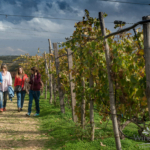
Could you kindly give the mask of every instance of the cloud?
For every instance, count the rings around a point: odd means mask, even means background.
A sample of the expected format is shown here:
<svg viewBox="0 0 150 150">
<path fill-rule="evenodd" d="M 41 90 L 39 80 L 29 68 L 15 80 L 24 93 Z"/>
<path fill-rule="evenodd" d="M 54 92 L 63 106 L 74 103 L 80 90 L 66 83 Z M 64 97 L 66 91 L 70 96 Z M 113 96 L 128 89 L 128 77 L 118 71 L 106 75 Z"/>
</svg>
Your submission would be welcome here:
<svg viewBox="0 0 150 150">
<path fill-rule="evenodd" d="M 68 26 L 68 24 L 65 24 L 54 22 L 50 20 L 42 18 L 33 18 L 32 20 L 28 21 L 23 20 L 23 21 L 16 25 L 13 24 L 13 23 L 6 21 L 0 21 L 0 31 L 2 36 L 0 36 L 0 39 L 18 39 L 19 36 L 21 40 L 22 39 L 30 39 L 34 37 L 38 37 L 43 38 L 47 37 L 52 38 L 57 38 L 58 36 L 64 38 L 62 37 L 67 36 L 67 33 L 67 32 L 71 33 L 69 34 L 68 35 L 72 34 L 74 27 L 74 23 L 72 23 L 72 26 Z M 11 36 L 8 36 L 9 35 Z"/>
<path fill-rule="evenodd" d="M 7 18 L 4 16 L 0 16 L 0 34 L 1 32 L 0 41 L 1 43 L 0 50 L 3 54 L 2 49 L 6 49 L 12 52 L 10 48 L 12 48 L 17 53 L 24 53 L 18 50 L 25 50 L 31 54 L 31 55 L 35 55 L 39 46 L 41 51 L 48 51 L 48 39 L 52 39 L 52 42 L 61 42 L 65 41 L 65 37 L 70 37 L 75 29 L 74 26 L 75 22 L 81 21 L 84 14 L 85 9 L 89 10 L 91 16 L 98 19 L 98 12 L 104 12 L 108 14 L 108 17 L 105 18 L 106 29 L 107 28 L 112 32 L 116 31 L 113 23 L 106 23 L 109 22 L 114 22 L 114 20 L 119 20 L 124 21 L 128 23 L 133 23 L 137 22 L 141 20 L 143 16 L 149 15 L 149 6 L 142 5 L 122 4 L 123 3 L 104 2 L 97 0 L 54 0 L 23 0 L 0 0 L 0 13 L 3 14 L 21 15 L 26 16 L 31 16 L 50 17 L 57 18 L 74 19 L 79 21 L 71 21 L 67 20 L 39 18 L 25 17 L 16 17 L 8 16 Z M 149 0 L 146 0 L 143 2 L 140 0 L 132 0 L 129 2 L 143 3 L 149 3 Z M 53 33 L 51 32 L 58 32 L 64 34 Z M 127 24 L 126 27 L 131 25 L 132 24 Z M 128 2 L 130 0 L 123 0 Z M 19 30 L 21 29 L 28 29 L 26 30 Z M 43 40 L 43 43 L 39 42 Z"/>
<path fill-rule="evenodd" d="M 0 31 L 5 31 L 5 29 L 2 22 L 0 22 Z"/>
<path fill-rule="evenodd" d="M 8 47 L 4 48 L 0 48 L 0 51 L 1 55 L 18 55 L 25 54 L 28 52 L 21 49 L 17 48 L 19 49 L 14 49 L 11 47 Z"/>
<path fill-rule="evenodd" d="M 60 24 L 50 21 L 52 20 L 45 19 L 41 19 L 35 18 L 30 21 L 26 22 L 22 22 L 20 25 L 26 26 L 26 25 L 32 28 L 34 28 L 38 30 L 45 31 L 60 32 L 62 31 L 63 32 L 62 30 L 66 27 L 62 24 Z"/>
<path fill-rule="evenodd" d="M 52 8 L 52 3 L 46 3 L 46 5 L 48 8 Z"/>
<path fill-rule="evenodd" d="M 22 52 L 22 53 L 26 54 L 27 52 L 23 50 L 18 48 L 17 50 L 18 52 Z"/>
<path fill-rule="evenodd" d="M 10 52 L 14 52 L 14 51 L 11 47 L 7 47 L 5 50 Z"/>
<path fill-rule="evenodd" d="M 66 1 L 58 1 L 55 3 L 57 3 L 60 9 L 64 11 L 69 12 L 77 13 L 78 11 L 73 9 Z"/>
</svg>

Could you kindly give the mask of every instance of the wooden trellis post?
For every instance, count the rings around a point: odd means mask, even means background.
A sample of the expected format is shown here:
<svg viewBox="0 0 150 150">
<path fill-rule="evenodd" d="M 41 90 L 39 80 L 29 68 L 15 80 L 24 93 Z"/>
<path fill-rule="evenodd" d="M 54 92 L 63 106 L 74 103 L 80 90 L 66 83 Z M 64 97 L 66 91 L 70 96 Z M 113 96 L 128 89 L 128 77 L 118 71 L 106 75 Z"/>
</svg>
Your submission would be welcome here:
<svg viewBox="0 0 150 150">
<path fill-rule="evenodd" d="M 84 130 L 85 127 L 85 96 L 84 98 L 85 93 L 85 89 L 84 88 L 85 88 L 85 84 L 84 79 L 82 79 L 81 84 L 83 88 L 83 90 L 82 93 L 83 91 L 82 95 L 82 99 L 81 112 L 81 123 Z"/>
<path fill-rule="evenodd" d="M 53 87 L 54 99 L 54 104 L 56 107 L 56 87 L 57 89 L 55 77 L 56 76 L 52 75 L 53 79 Z"/>
<path fill-rule="evenodd" d="M 57 87 L 56 83 L 55 76 L 56 75 L 52 74 L 52 81 L 51 79 L 52 85 L 52 90 L 54 91 L 52 91 L 54 95 L 54 104 L 56 107 L 56 91 Z M 54 61 L 55 57 L 56 56 L 52 56 L 52 63 Z M 53 50 L 52 54 L 55 55 Z"/>
<path fill-rule="evenodd" d="M 81 81 L 81 86 L 83 87 L 82 96 L 81 110 L 81 124 L 83 129 L 85 129 L 85 85 L 84 78 L 82 78 Z M 82 141 L 83 139 L 83 134 L 82 136 Z"/>
<path fill-rule="evenodd" d="M 86 104 L 85 99 L 85 85 L 84 76 L 83 78 L 82 74 L 80 74 L 81 76 L 81 85 L 83 89 L 82 93 L 82 97 L 81 108 L 81 124 L 83 129 L 85 129 L 85 102 Z M 82 136 L 82 141 L 83 139 L 83 134 Z M 84 62 L 80 63 L 83 64 L 83 63 Z M 80 47 L 81 49 L 81 44 Z M 82 62 L 82 59 L 81 60 Z"/>
<path fill-rule="evenodd" d="M 46 52 L 44 53 L 45 63 L 45 70 L 46 76 L 48 73 L 48 69 L 47 71 L 48 68 L 47 67 L 46 56 Z M 46 79 L 45 86 L 45 99 L 47 99 L 47 81 Z"/>
<path fill-rule="evenodd" d="M 122 150 L 121 145 L 119 133 L 118 126 L 117 118 L 116 113 L 115 100 L 114 95 L 113 82 L 111 78 L 110 71 L 111 71 L 110 64 L 110 60 L 109 47 L 107 43 L 107 39 L 104 39 L 105 51 L 106 60 L 107 70 L 108 77 L 109 87 L 109 93 L 110 105 L 112 118 L 113 126 L 114 133 L 116 145 L 117 150 Z M 99 16 L 101 29 L 103 37 L 104 36 L 106 36 L 105 24 L 104 22 L 103 13 L 101 12 L 99 12 Z"/>
<path fill-rule="evenodd" d="M 94 101 L 92 97 L 90 97 L 90 117 L 91 131 L 91 141 L 94 141 L 94 134 L 95 130 L 94 119 Z M 90 88 L 93 88 L 94 85 L 93 78 L 92 74 L 90 72 L 89 84 Z"/>
<path fill-rule="evenodd" d="M 49 74 L 49 88 L 50 96 L 49 101 L 51 105 L 52 103 L 52 98 L 53 92 L 52 79 L 52 74 Z M 52 48 L 51 41 L 52 40 L 48 39 L 49 43 L 49 54 L 52 54 Z M 49 71 L 51 71 L 51 68 L 52 56 L 50 56 L 49 61 Z"/>
<path fill-rule="evenodd" d="M 144 25 L 143 23 L 143 27 L 144 41 L 144 48 L 145 64 L 146 80 L 146 94 L 148 106 L 149 116 L 150 119 L 150 23 L 145 23 Z M 144 16 L 142 19 L 143 21 L 146 20 L 150 20 L 150 16 Z"/>
<path fill-rule="evenodd" d="M 54 52 L 55 56 L 55 63 L 57 76 L 58 86 L 59 94 L 60 104 L 60 108 L 62 113 L 65 113 L 65 109 L 64 98 L 64 94 L 61 88 L 60 80 L 59 73 L 59 60 L 58 56 L 57 43 L 53 43 Z"/>
<path fill-rule="evenodd" d="M 72 81 L 73 77 L 72 79 L 72 72 L 69 73 L 70 87 L 71 95 L 72 109 L 72 118 L 75 123 L 77 121 L 77 117 L 75 113 L 76 100 L 75 97 L 76 96 L 74 92 L 73 92 L 75 85 Z M 67 49 L 68 63 L 68 69 L 71 70 L 73 65 L 72 56 L 72 50 L 71 52 L 70 48 Z"/>
</svg>

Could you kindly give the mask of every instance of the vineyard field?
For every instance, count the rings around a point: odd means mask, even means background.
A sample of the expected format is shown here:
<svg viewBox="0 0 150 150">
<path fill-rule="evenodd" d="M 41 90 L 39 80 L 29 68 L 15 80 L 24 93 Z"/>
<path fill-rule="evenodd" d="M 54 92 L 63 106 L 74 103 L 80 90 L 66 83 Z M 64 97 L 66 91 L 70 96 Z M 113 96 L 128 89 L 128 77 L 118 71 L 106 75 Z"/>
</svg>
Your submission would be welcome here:
<svg viewBox="0 0 150 150">
<path fill-rule="evenodd" d="M 115 139 L 114 139 L 112 122 L 110 119 L 108 123 L 106 122 L 101 122 L 102 117 L 100 117 L 98 112 L 95 112 L 94 116 L 95 128 L 95 139 L 92 143 L 90 140 L 90 136 L 88 133 L 89 129 L 87 127 L 85 131 L 80 130 L 80 125 L 76 126 L 72 120 L 72 113 L 67 104 L 66 105 L 66 114 L 61 114 L 59 106 L 59 102 L 57 101 L 57 108 L 53 105 L 47 105 L 48 101 L 42 96 L 40 100 L 41 116 L 38 118 L 41 124 L 40 128 L 39 130 L 49 137 L 49 141 L 45 144 L 45 149 L 50 149 L 77 150 L 86 150 L 84 149 L 91 150 L 116 150 L 115 145 Z M 121 140 L 121 142 L 123 150 L 145 150 L 141 148 L 140 149 L 138 145 L 143 143 L 143 141 L 134 140 L 126 138 L 127 139 Z M 138 132 L 138 128 L 135 124 L 131 123 L 125 128 L 123 132 L 127 135 L 132 137 L 132 136 L 137 138 L 139 136 L 137 130 Z M 81 140 L 82 132 L 84 132 L 84 135 L 83 140 Z M 65 98 L 65 103 L 67 103 L 67 98 Z M 49 98 L 49 92 L 48 94 L 48 100 Z M 59 97 L 56 99 L 59 100 Z M 102 141 L 102 146 L 101 144 Z"/>
<path fill-rule="evenodd" d="M 85 9 L 85 14 L 82 21 L 75 23 L 75 30 L 70 37 L 60 44 L 56 43 L 51 44 L 50 38 L 48 39 L 49 45 L 49 53 L 44 52 L 41 56 L 39 49 L 36 55 L 32 56 L 28 54 L 12 57 L 8 57 L 7 61 L 5 57 L 0 57 L 0 61 L 7 63 L 10 71 L 14 77 L 17 66 L 22 66 L 26 74 L 30 76 L 32 67 L 37 67 L 41 76 L 41 80 L 44 84 L 44 89 L 41 90 L 41 99 L 40 101 L 41 113 L 39 117 L 42 121 L 41 124 L 43 125 L 41 128 L 50 139 L 49 146 L 54 149 L 61 148 L 68 150 L 73 148 L 76 149 L 73 144 L 72 140 L 79 144 L 77 146 L 79 150 L 81 146 L 85 149 L 114 149 L 116 145 L 117 150 L 121 150 L 121 146 L 124 150 L 140 149 L 138 145 L 142 142 L 150 142 L 150 134 L 147 134 L 150 127 L 150 86 L 149 82 L 150 78 L 150 70 L 148 67 L 150 63 L 150 53 L 148 52 L 149 48 L 145 47 L 144 37 L 148 38 L 144 34 L 144 30 L 140 27 L 136 29 L 134 34 L 126 32 L 129 28 L 122 29 L 126 24 L 116 24 L 113 28 L 119 28 L 118 31 L 112 34 L 110 30 L 105 27 L 104 19 L 108 15 L 105 13 L 99 12 L 99 18 L 90 17 L 89 11 Z M 87 145 L 83 145 L 84 141 Z"/>
</svg>

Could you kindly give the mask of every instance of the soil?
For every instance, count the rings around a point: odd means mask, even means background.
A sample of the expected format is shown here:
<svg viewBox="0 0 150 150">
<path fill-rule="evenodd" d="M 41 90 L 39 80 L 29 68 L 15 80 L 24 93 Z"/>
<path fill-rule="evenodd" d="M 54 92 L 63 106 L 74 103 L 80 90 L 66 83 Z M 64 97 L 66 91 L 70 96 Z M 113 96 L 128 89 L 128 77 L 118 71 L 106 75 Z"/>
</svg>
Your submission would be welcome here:
<svg viewBox="0 0 150 150">
<path fill-rule="evenodd" d="M 28 107 L 28 101 L 25 101 L 24 104 L 23 111 L 19 112 L 17 110 L 17 101 L 16 94 L 12 102 L 8 99 L 7 102 L 6 111 L 2 112 L 0 112 L 0 150 L 6 149 L 29 150 L 39 150 L 44 149 L 44 146 L 48 139 L 49 138 L 44 135 L 44 132 L 38 130 L 40 123 L 38 122 L 38 118 L 33 117 L 33 113 L 34 114 L 33 112 L 30 117 L 27 117 L 26 115 Z"/>
</svg>

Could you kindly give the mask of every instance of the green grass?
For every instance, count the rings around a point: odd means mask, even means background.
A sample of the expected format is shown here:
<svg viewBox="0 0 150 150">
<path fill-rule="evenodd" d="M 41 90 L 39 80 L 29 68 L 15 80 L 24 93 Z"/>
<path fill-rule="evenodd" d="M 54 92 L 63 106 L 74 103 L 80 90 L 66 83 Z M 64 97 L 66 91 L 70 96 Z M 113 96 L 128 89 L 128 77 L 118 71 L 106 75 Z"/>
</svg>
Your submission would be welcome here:
<svg viewBox="0 0 150 150">
<path fill-rule="evenodd" d="M 86 137 L 84 137 L 82 141 L 80 137 L 76 137 L 76 134 L 80 134 L 81 132 L 80 128 L 74 125 L 76 124 L 71 120 L 72 116 L 71 110 L 66 107 L 65 108 L 65 114 L 60 113 L 59 103 L 59 99 L 57 99 L 57 103 L 58 103 L 57 107 L 54 107 L 54 104 L 52 105 L 49 104 L 49 96 L 47 100 L 44 99 L 44 96 L 41 96 L 40 101 L 40 109 L 41 113 L 40 114 L 37 118 L 41 125 L 40 126 L 39 130 L 40 130 L 46 134 L 42 136 L 48 136 L 49 140 L 45 146 L 45 150 L 49 149 L 52 150 L 116 150 L 115 145 L 115 139 L 114 139 L 112 123 L 111 121 L 108 122 L 107 127 L 105 130 L 106 124 L 106 122 L 100 123 L 101 118 L 98 113 L 95 112 L 94 116 L 95 126 L 97 128 L 101 128 L 95 130 L 95 140 L 91 143 L 90 138 L 88 135 L 87 130 L 83 132 Z M 143 150 L 138 145 L 144 143 L 143 141 L 137 141 L 126 138 L 123 140 L 121 140 L 122 148 L 124 150 Z M 138 130 L 137 126 L 132 123 L 125 128 L 123 132 L 127 135 L 133 137 L 134 134 L 138 136 Z M 104 147 L 100 145 L 100 141 L 101 142 L 105 145 Z M 150 147 L 146 148 L 149 149 L 150 149 Z M 144 150 L 147 149 L 145 148 L 143 149 Z"/>
</svg>

